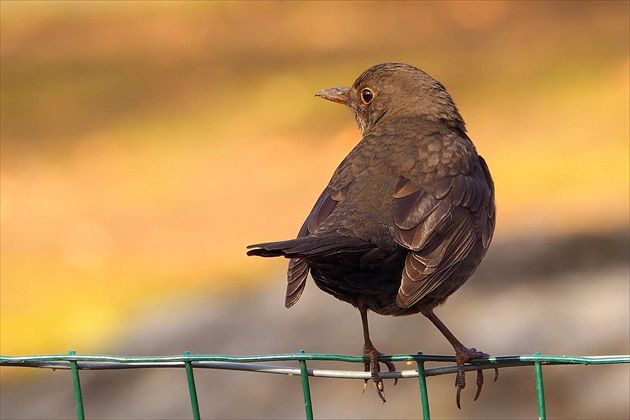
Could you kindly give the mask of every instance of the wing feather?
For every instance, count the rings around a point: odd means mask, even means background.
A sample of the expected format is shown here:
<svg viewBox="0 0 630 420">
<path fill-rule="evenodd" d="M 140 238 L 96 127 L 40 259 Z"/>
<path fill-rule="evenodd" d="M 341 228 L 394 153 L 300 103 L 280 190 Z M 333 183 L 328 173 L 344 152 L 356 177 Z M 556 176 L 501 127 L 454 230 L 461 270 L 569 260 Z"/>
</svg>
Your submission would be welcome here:
<svg viewBox="0 0 630 420">
<path fill-rule="evenodd" d="M 403 307 L 410 307 L 433 291 L 446 281 L 469 254 L 480 237 L 484 248 L 488 248 L 494 228 L 494 210 L 493 185 L 485 163 L 481 160 L 479 165 L 470 165 L 471 170 L 452 177 L 446 177 L 431 184 L 431 188 L 423 188 L 404 178 L 400 180 L 394 193 L 395 209 L 395 236 L 398 243 L 410 250 L 406 258 L 401 284 L 396 302 Z"/>
</svg>

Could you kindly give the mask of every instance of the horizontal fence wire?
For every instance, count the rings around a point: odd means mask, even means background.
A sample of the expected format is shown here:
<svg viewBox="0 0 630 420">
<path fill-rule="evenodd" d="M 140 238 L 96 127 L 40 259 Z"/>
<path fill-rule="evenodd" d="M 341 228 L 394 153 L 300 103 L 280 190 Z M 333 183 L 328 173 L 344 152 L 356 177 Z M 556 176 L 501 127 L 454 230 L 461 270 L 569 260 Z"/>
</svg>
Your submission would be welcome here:
<svg viewBox="0 0 630 420">
<path fill-rule="evenodd" d="M 0 356 L 0 366 L 58 369 L 72 370 L 77 416 L 80 420 L 84 418 L 84 407 L 79 375 L 79 370 L 99 370 L 157 368 L 184 368 L 187 374 L 193 418 L 200 419 L 200 412 L 192 368 L 234 370 L 300 376 L 304 395 L 304 404 L 307 419 L 313 419 L 313 409 L 308 378 L 315 377 L 345 379 L 371 379 L 370 372 L 351 370 L 313 369 L 306 366 L 308 361 L 342 362 L 363 364 L 368 360 L 361 356 L 334 354 L 304 353 L 301 349 L 298 353 L 244 356 L 207 354 L 191 354 L 186 352 L 182 355 L 158 356 L 137 356 L 81 355 L 72 351 L 68 354 L 35 355 L 31 356 Z M 466 371 L 525 366 L 534 366 L 535 372 L 539 419 L 546 419 L 542 365 L 592 365 L 630 363 L 630 355 L 588 356 L 544 355 L 538 353 L 530 355 L 496 356 L 471 360 L 465 367 Z M 456 373 L 455 356 L 418 354 L 386 355 L 378 358 L 383 361 L 417 363 L 418 369 L 379 373 L 382 379 L 418 378 L 419 382 L 423 416 L 424 420 L 430 420 L 430 415 L 426 377 Z M 427 362 L 448 363 L 452 365 L 427 368 L 423 366 Z M 298 362 L 297 367 L 275 365 L 274 362 Z"/>
</svg>

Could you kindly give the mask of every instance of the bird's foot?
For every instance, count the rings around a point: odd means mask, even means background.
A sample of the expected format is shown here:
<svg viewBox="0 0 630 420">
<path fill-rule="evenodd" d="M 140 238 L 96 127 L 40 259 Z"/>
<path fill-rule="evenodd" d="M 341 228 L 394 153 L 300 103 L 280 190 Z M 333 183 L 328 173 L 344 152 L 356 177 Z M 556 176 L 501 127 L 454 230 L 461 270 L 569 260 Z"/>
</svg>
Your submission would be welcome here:
<svg viewBox="0 0 630 420">
<path fill-rule="evenodd" d="M 483 352 L 478 351 L 474 348 L 467 348 L 463 347 L 456 350 L 456 357 L 457 373 L 455 386 L 457 387 L 456 400 L 457 408 L 461 408 L 460 401 L 461 390 L 465 388 L 466 384 L 465 377 L 465 363 L 472 359 L 477 358 L 489 357 L 489 355 Z M 482 370 L 477 370 L 477 380 L 476 378 L 477 390 L 474 399 L 476 401 L 480 395 L 484 379 Z M 495 368 L 495 376 L 494 381 L 498 380 L 498 369 Z"/>
<path fill-rule="evenodd" d="M 370 347 L 364 347 L 364 356 L 368 358 L 370 361 L 365 363 L 365 371 L 371 373 L 371 379 L 374 385 L 378 395 L 383 402 L 387 402 L 384 396 L 384 386 L 383 381 L 380 377 L 380 368 L 379 363 L 383 363 L 387 367 L 389 372 L 393 372 L 396 371 L 395 365 L 389 361 L 383 361 L 379 362 L 379 357 L 383 355 L 383 354 L 379 352 L 372 346 Z M 363 387 L 363 392 L 365 392 L 369 379 L 365 379 Z M 394 384 L 395 386 L 398 380 L 396 377 Z"/>
</svg>

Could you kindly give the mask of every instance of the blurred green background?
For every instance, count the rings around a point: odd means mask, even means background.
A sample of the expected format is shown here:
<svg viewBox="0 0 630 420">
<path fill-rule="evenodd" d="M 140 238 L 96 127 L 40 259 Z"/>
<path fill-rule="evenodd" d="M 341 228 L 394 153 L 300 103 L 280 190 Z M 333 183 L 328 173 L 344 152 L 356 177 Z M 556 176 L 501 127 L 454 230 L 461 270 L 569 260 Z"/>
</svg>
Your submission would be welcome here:
<svg viewBox="0 0 630 420">
<path fill-rule="evenodd" d="M 350 85 L 363 70 L 382 61 L 400 61 L 418 66 L 445 84 L 457 103 L 480 153 L 486 158 L 496 182 L 499 213 L 494 247 L 515 237 L 628 229 L 629 201 L 629 2 L 566 2 L 107 2 L 1 1 L 1 354 L 6 355 L 66 352 L 102 352 L 148 304 L 203 292 L 230 293 L 261 287 L 284 268 L 285 262 L 246 258 L 246 244 L 293 237 L 334 169 L 360 137 L 348 110 L 313 97 L 320 88 Z"/>
</svg>

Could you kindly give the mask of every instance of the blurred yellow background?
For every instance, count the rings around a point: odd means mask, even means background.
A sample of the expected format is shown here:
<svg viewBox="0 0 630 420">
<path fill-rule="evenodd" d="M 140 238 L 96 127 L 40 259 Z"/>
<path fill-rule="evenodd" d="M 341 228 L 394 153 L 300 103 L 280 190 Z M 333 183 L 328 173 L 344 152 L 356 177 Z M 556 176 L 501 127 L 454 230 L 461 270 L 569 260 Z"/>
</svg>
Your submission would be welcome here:
<svg viewBox="0 0 630 420">
<path fill-rule="evenodd" d="M 322 88 L 350 85 L 363 70 L 382 61 L 403 61 L 423 69 L 445 85 L 457 103 L 480 153 L 485 157 L 495 178 L 499 210 L 495 246 L 515 236 L 627 229 L 629 205 L 629 69 L 628 2 L 422 2 L 418 3 L 134 2 L 1 2 L 1 355 L 68 352 L 102 352 L 146 302 L 206 291 L 235 293 L 240 287 L 259 288 L 286 263 L 245 257 L 246 244 L 293 237 L 334 169 L 360 137 L 348 110 L 312 96 Z"/>
</svg>

